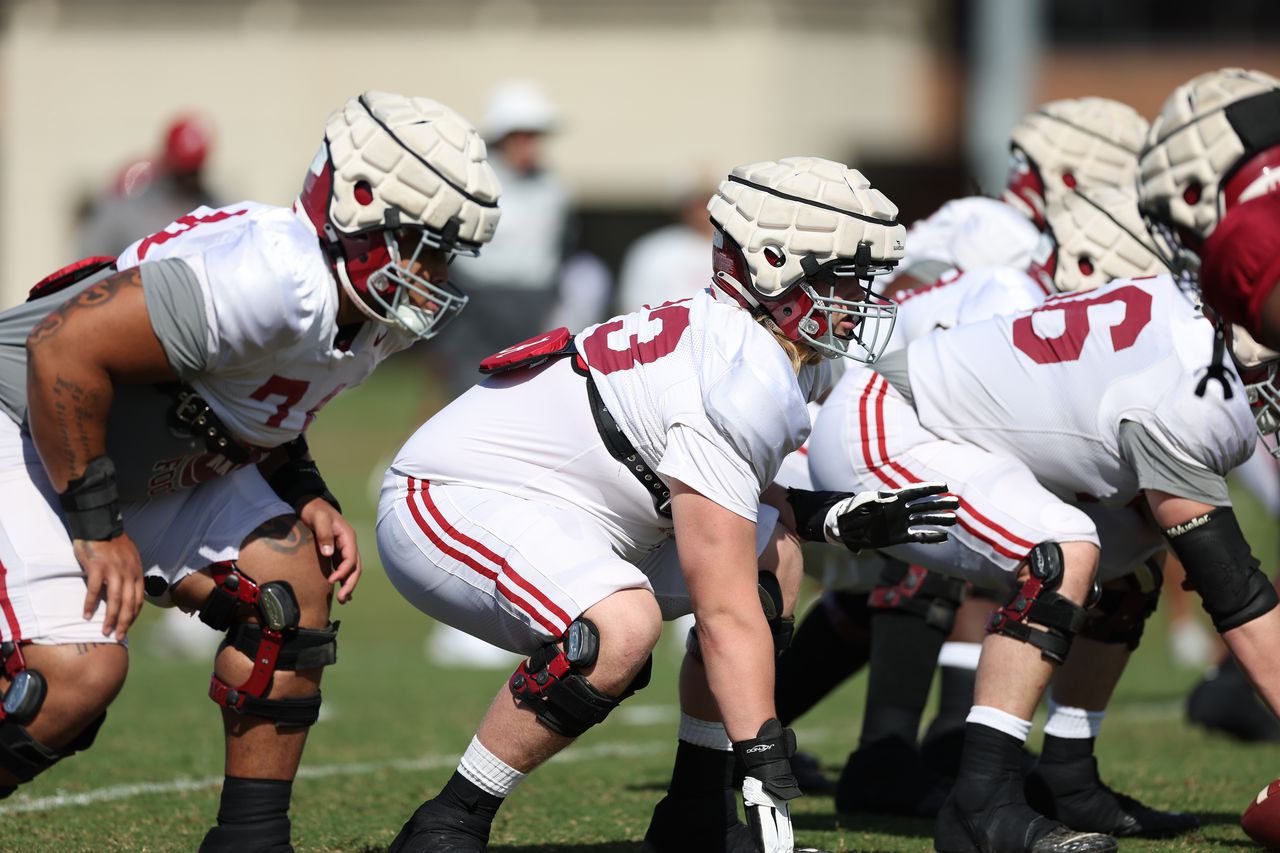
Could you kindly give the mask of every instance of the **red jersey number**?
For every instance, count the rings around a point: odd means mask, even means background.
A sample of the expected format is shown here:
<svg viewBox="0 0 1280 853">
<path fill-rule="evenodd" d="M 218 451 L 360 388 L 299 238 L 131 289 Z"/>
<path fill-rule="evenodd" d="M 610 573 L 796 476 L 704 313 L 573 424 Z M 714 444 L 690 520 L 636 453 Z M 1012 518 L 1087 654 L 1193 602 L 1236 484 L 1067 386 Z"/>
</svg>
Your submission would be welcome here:
<svg viewBox="0 0 1280 853">
<path fill-rule="evenodd" d="M 1090 307 L 1118 302 L 1124 305 L 1124 315 L 1120 322 L 1109 327 L 1113 351 L 1118 352 L 1134 345 L 1140 332 L 1151 321 L 1152 297 L 1148 292 L 1136 286 L 1124 286 L 1093 297 L 1065 302 L 1052 300 L 1014 321 L 1013 328 L 1013 344 L 1037 364 L 1055 364 L 1079 360 L 1091 330 L 1089 313 Z M 1063 332 L 1055 337 L 1043 337 L 1034 328 L 1033 319 L 1035 314 L 1054 311 L 1063 313 Z"/>
<path fill-rule="evenodd" d="M 602 325 L 584 340 L 583 348 L 588 364 L 602 375 L 632 368 L 638 364 L 648 364 L 674 352 L 682 335 L 689 325 L 689 309 L 685 304 L 675 303 L 650 310 L 640 329 L 621 342 L 623 348 L 614 348 L 609 339 L 623 328 L 625 322 L 620 319 Z"/>
</svg>

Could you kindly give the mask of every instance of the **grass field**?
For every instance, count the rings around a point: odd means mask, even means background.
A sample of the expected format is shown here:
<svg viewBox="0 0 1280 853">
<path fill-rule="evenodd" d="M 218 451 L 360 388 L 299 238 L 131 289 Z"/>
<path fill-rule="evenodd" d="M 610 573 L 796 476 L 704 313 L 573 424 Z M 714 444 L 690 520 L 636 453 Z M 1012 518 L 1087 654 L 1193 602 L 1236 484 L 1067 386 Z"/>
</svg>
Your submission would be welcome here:
<svg viewBox="0 0 1280 853">
<path fill-rule="evenodd" d="M 293 799 L 294 842 L 299 851 L 382 851 L 414 808 L 448 778 L 486 705 L 509 672 L 442 671 L 428 666 L 422 651 L 430 622 L 398 597 L 377 565 L 369 481 L 432 405 L 421 365 L 409 356 L 388 366 L 366 385 L 335 400 L 313 428 L 312 446 L 336 492 L 344 499 L 365 547 L 366 575 L 353 604 L 341 609 L 340 662 L 324 678 L 325 717 L 312 731 Z M 147 652 L 147 633 L 156 612 L 148 607 L 135 633 L 130 677 L 93 749 L 63 763 L 0 805 L 0 851 L 193 851 L 216 813 L 222 763 L 220 715 L 206 697 L 209 665 L 159 658 Z M 681 643 L 665 636 L 651 685 L 557 760 L 530 778 L 502 810 L 491 848 L 508 853 L 637 851 L 650 813 L 668 779 L 677 718 L 674 683 Z M 1188 727 L 1182 720 L 1181 701 L 1197 674 L 1172 668 L 1157 619 L 1122 684 L 1099 741 L 1104 774 L 1112 784 L 1149 802 L 1199 813 L 1205 829 L 1177 841 L 1122 844 L 1122 850 L 1230 850 L 1251 846 L 1237 825 L 1238 815 L 1259 788 L 1279 773 L 1280 746 L 1242 746 Z M 794 807 L 800 842 L 839 851 L 913 851 L 930 849 L 930 822 L 837 817 L 830 798 L 808 797 Z M 801 747 L 821 754 L 835 771 L 857 740 L 865 678 L 860 676 L 797 725 Z M 1246 504 L 1240 508 L 1258 555 L 1269 565 L 1277 553 L 1277 531 Z"/>
</svg>

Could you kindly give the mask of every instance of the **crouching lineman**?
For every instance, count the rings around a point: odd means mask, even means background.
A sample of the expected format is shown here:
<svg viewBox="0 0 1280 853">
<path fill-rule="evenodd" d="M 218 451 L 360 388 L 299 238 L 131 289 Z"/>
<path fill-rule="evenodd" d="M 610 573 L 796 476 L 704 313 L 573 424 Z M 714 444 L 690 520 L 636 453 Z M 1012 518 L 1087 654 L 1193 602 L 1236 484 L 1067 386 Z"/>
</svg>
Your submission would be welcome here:
<svg viewBox="0 0 1280 853">
<path fill-rule="evenodd" d="M 492 375 L 427 422 L 402 449 L 384 480 L 377 530 L 381 558 L 395 587 L 424 614 L 528 657 L 497 695 L 449 783 L 406 822 L 391 851 L 483 851 L 498 807 L 524 777 L 646 684 L 661 623 L 692 611 L 698 623 L 681 675 L 682 723 L 673 779 L 646 835 L 645 850 L 792 851 L 787 802 L 800 794 L 789 765 L 795 737 L 776 720 L 773 695 L 774 650 L 787 638 L 801 562 L 794 533 L 857 547 L 877 541 L 940 541 L 945 533 L 910 526 L 951 521 L 935 501 L 907 501 L 942 490 L 941 484 L 888 496 L 787 492 L 771 484 L 783 456 L 800 446 L 810 430 L 805 402 L 826 389 L 826 357 L 880 352 L 895 307 L 870 290 L 871 280 L 901 258 L 903 234 L 894 206 L 855 170 L 812 157 L 736 167 L 708 205 L 715 228 L 712 288 L 695 297 L 612 319 L 574 336 L 563 329 L 506 350 L 482 363 Z M 733 781 L 736 762 L 751 827 L 738 822 Z"/>
<path fill-rule="evenodd" d="M 319 716 L 321 668 L 336 661 L 336 623 L 329 622 L 330 586 L 339 584 L 338 601 L 348 601 L 361 573 L 355 538 L 307 453 L 302 433 L 329 399 L 364 380 L 383 358 L 437 331 L 466 301 L 446 280 L 450 255 L 477 251 L 496 228 L 498 187 L 478 134 L 455 111 L 426 99 L 368 91 L 333 113 L 294 209 L 245 202 L 215 210 L 202 207 L 129 246 L 119 258 L 84 261 L 37 285 L 28 303 L 0 315 L 0 546 L 0 591 L 6 690 L 0 724 L 0 784 L 6 794 L 59 760 L 90 745 L 127 673 L 125 636 L 145 598 L 191 611 L 227 636 L 218 653 L 209 694 L 221 709 L 226 739 L 226 775 L 217 822 L 200 846 L 205 851 L 290 851 L 290 790 L 309 727 Z"/>
<path fill-rule="evenodd" d="M 1014 593 L 988 626 L 957 782 L 939 817 L 935 845 L 939 851 L 1112 850 L 1113 838 L 1080 830 L 1128 826 L 1129 803 L 1098 782 L 1092 747 L 1107 701 L 1156 594 L 1152 582 L 1102 596 L 1100 619 L 1086 615 L 1099 563 L 1099 530 L 1092 517 L 1067 501 L 1086 500 L 1121 508 L 1140 495 L 1198 587 L 1220 630 L 1252 642 L 1276 628 L 1275 593 L 1257 568 L 1230 509 L 1224 475 L 1250 455 L 1258 434 L 1239 378 L 1227 370 L 1217 383 L 1204 374 L 1215 346 L 1214 328 L 1169 277 L 1125 280 L 1088 292 L 1054 297 L 1030 312 L 935 332 L 867 370 L 852 370 L 834 391 L 814 429 L 810 453 L 816 485 L 900 486 L 921 479 L 946 479 L 960 498 L 959 525 L 948 543 L 932 551 L 907 545 L 887 549 L 893 556 Z M 1047 787 L 1058 822 L 1038 814 L 1024 802 L 1021 754 L 1035 706 L 1056 667 L 1065 662 L 1054 683 L 1055 707 L 1037 775 Z"/>
</svg>

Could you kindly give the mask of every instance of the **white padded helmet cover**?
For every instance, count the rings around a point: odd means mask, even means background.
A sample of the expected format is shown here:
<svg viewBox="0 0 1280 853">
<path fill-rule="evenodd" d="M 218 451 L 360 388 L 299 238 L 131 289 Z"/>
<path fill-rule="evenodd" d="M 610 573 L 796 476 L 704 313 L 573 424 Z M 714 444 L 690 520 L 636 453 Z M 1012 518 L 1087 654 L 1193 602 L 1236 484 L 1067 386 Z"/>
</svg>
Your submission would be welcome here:
<svg viewBox="0 0 1280 853">
<path fill-rule="evenodd" d="M 1215 228 L 1223 212 L 1219 183 L 1246 150 L 1228 121 L 1224 109 L 1233 103 L 1280 88 L 1280 80 L 1265 73 L 1237 68 L 1228 68 L 1202 74 L 1181 86 L 1170 95 L 1150 129 L 1140 163 L 1139 189 L 1144 210 L 1167 209 L 1168 221 L 1206 238 Z M 1191 186 L 1199 187 L 1198 197 L 1190 202 L 1183 194 Z"/>
<path fill-rule="evenodd" d="M 1024 151 L 1040 172 L 1044 187 L 1046 206 L 1071 189 L 1063 175 L 1073 175 L 1075 188 L 1086 189 L 1103 186 L 1116 187 L 1132 187 L 1136 178 L 1138 156 L 1148 129 L 1148 122 L 1127 104 L 1104 98 L 1086 97 L 1048 102 L 1023 117 L 1011 132 L 1011 144 Z"/>
<path fill-rule="evenodd" d="M 402 223 L 440 232 L 454 217 L 459 221 L 458 239 L 477 245 L 490 241 L 500 216 L 497 206 L 500 184 L 486 160 L 486 146 L 473 126 L 455 111 L 431 99 L 371 91 L 351 99 L 328 117 L 325 134 L 334 168 L 333 190 L 328 219 L 340 232 L 351 234 L 384 226 L 389 208 L 399 209 Z M 361 180 L 370 183 L 373 200 L 361 205 L 354 189 Z"/>
<path fill-rule="evenodd" d="M 1136 195 L 1132 192 L 1112 187 L 1095 189 L 1085 193 L 1070 191 L 1047 209 L 1046 218 L 1057 248 L 1057 261 L 1054 278 L 1057 289 L 1064 292 L 1091 290 L 1115 280 L 1169 272 L 1158 254 L 1138 210 Z M 1093 268 L 1087 275 L 1081 268 L 1082 258 Z"/>
<path fill-rule="evenodd" d="M 809 255 L 820 265 L 838 258 L 854 258 L 861 243 L 869 243 L 871 259 L 874 263 L 895 262 L 904 255 L 906 228 L 896 222 L 897 208 L 858 171 L 836 162 L 814 157 L 793 157 L 735 167 L 729 179 L 721 183 L 707 206 L 712 219 L 742 248 L 751 276 L 750 287 L 766 298 L 778 297 L 806 275 L 800 260 Z M 775 267 L 764 256 L 765 247 L 781 248 L 785 262 Z"/>
</svg>

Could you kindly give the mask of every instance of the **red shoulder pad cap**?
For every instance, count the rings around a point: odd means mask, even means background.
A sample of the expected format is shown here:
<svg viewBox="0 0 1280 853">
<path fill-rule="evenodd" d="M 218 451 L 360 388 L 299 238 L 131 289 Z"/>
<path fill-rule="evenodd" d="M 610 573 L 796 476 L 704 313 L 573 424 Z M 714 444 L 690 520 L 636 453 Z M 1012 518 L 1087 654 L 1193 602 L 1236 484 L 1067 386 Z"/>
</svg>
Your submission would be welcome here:
<svg viewBox="0 0 1280 853">
<path fill-rule="evenodd" d="M 1241 325 L 1255 337 L 1259 337 L 1261 308 L 1268 295 L 1280 281 L 1280 193 L 1273 193 L 1244 203 L 1229 210 L 1205 243 L 1201 256 L 1200 280 L 1204 299 L 1228 320 Z"/>
<path fill-rule="evenodd" d="M 483 359 L 479 365 L 480 372 L 486 374 L 500 373 L 522 368 L 536 366 L 550 359 L 563 357 L 576 354 L 572 336 L 567 327 L 561 327 L 506 348 Z"/>
<path fill-rule="evenodd" d="M 71 286 L 98 272 L 114 265 L 117 258 L 104 256 L 93 256 L 72 263 L 52 273 L 39 281 L 29 290 L 27 302 L 58 292 Z"/>
</svg>

